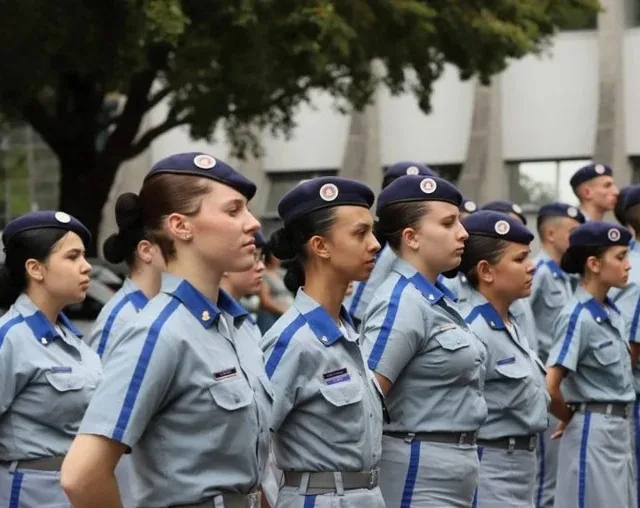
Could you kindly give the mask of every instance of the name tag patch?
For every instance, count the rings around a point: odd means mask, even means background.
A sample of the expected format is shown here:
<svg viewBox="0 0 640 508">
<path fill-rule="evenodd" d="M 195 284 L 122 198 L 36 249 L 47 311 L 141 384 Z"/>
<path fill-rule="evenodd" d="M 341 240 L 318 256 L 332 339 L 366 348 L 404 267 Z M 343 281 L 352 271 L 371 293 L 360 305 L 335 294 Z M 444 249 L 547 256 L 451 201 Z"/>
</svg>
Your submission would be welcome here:
<svg viewBox="0 0 640 508">
<path fill-rule="evenodd" d="M 323 374 L 323 379 L 327 385 L 331 385 L 343 382 L 346 382 L 350 380 L 350 376 L 346 368 L 342 368 L 334 371 L 327 372 Z"/>
<path fill-rule="evenodd" d="M 607 347 L 613 344 L 613 342 L 614 341 L 611 340 L 603 342 L 598 345 L 598 349 L 603 349 L 601 348 Z"/>
<path fill-rule="evenodd" d="M 510 357 L 502 359 L 497 361 L 497 365 L 501 366 L 502 365 L 506 365 L 515 363 L 515 355 L 514 357 Z"/>
<path fill-rule="evenodd" d="M 435 332 L 438 333 L 453 329 L 454 329 L 458 326 L 452 323 L 448 323 L 446 324 L 440 325 L 440 326 L 436 328 Z"/>
<path fill-rule="evenodd" d="M 235 367 L 231 368 L 216 372 L 213 373 L 215 381 L 219 381 L 232 378 L 237 376 L 237 370 Z"/>
<path fill-rule="evenodd" d="M 49 369 L 49 372 L 54 373 L 71 373 L 72 371 L 72 367 L 66 366 L 54 366 Z"/>
</svg>

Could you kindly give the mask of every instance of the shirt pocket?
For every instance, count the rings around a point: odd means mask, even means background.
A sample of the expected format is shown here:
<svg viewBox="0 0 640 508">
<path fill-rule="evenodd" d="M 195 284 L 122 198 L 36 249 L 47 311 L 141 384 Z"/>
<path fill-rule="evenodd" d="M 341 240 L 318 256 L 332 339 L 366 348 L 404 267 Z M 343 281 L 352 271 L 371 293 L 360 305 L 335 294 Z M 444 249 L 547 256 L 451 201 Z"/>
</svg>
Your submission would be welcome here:
<svg viewBox="0 0 640 508">
<path fill-rule="evenodd" d="M 605 366 L 614 364 L 620 361 L 620 350 L 614 339 L 608 339 L 598 343 L 593 349 L 593 356 L 600 365 Z"/>
<path fill-rule="evenodd" d="M 209 386 L 209 391 L 216 405 L 221 408 L 227 411 L 235 411 L 249 406 L 253 402 L 254 395 L 252 390 L 244 378 L 238 377 L 237 379 L 221 381 L 218 381 Z"/>
<path fill-rule="evenodd" d="M 440 333 L 434 336 L 435 339 L 441 348 L 451 352 L 460 350 L 466 348 L 470 346 L 469 340 L 461 336 L 461 334 L 453 330 Z"/>
<path fill-rule="evenodd" d="M 87 380 L 85 376 L 70 372 L 49 371 L 45 373 L 45 378 L 50 386 L 57 392 L 64 392 L 81 390 L 87 384 Z"/>
<path fill-rule="evenodd" d="M 563 307 L 566 303 L 566 299 L 562 291 L 543 291 L 543 299 L 545 307 L 552 309 L 558 309 Z"/>
<path fill-rule="evenodd" d="M 363 388 L 356 380 L 344 383 L 338 383 L 331 385 L 326 385 L 321 387 L 320 392 L 325 400 L 334 406 L 340 408 L 361 402 L 363 398 Z"/>
<path fill-rule="evenodd" d="M 508 357 L 497 360 L 495 367 L 495 371 L 502 377 L 512 380 L 521 380 L 527 377 L 529 373 L 528 369 L 524 368 L 522 364 L 514 357 Z"/>
</svg>

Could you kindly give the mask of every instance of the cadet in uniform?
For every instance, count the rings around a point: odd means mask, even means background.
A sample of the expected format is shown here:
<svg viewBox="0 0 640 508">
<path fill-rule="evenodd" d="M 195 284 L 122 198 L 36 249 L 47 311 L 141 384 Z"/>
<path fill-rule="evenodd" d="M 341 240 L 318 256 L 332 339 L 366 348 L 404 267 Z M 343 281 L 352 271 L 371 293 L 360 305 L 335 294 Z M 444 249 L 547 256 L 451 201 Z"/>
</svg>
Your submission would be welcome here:
<svg viewBox="0 0 640 508">
<path fill-rule="evenodd" d="M 102 309 L 95 322 L 88 340 L 89 345 L 94 349 L 105 364 L 111 352 L 111 336 L 117 336 L 121 328 L 135 319 L 138 313 L 160 289 L 161 275 L 166 267 L 159 247 L 146 238 L 138 195 L 131 193 L 126 193 L 118 197 L 115 208 L 116 220 L 119 230 L 107 238 L 102 249 L 106 260 L 114 264 L 125 262 L 129 270 L 129 275 L 119 290 Z"/>
<path fill-rule="evenodd" d="M 391 271 L 395 259 L 395 255 L 391 249 L 386 245 L 382 245 L 382 249 L 378 252 L 375 268 L 367 280 L 356 283 L 350 296 L 345 299 L 345 304 L 358 329 L 362 320 L 370 301 L 380 285 L 387 277 Z M 385 188 L 398 178 L 408 175 L 437 176 L 436 173 L 427 166 L 416 162 L 405 161 L 399 162 L 389 167 L 385 172 L 381 189 Z"/>
<path fill-rule="evenodd" d="M 122 454 L 131 448 L 135 475 L 136 505 L 153 508 L 181 505 L 193 507 L 256 507 L 259 501 L 258 488 L 269 450 L 269 424 L 273 394 L 265 374 L 261 351 L 244 325 L 249 314 L 218 287 L 223 271 L 245 271 L 254 264 L 255 236 L 259 224 L 246 207 L 256 190 L 255 185 L 218 158 L 198 152 L 172 155 L 156 163 L 145 178 L 140 194 L 142 214 L 150 241 L 159 245 L 167 265 L 160 292 L 114 340 L 111 356 L 75 440 L 62 467 L 62 485 L 76 508 L 93 507 L 97 498 L 106 506 L 119 506 L 120 501 L 113 471 Z"/>
<path fill-rule="evenodd" d="M 272 424 L 274 453 L 278 467 L 284 471 L 284 481 L 276 503 L 279 508 L 348 507 L 382 508 L 384 503 L 378 484 L 378 466 L 381 454 L 382 410 L 382 395 L 364 361 L 358 342 L 358 335 L 345 308 L 341 306 L 347 287 L 352 280 L 365 280 L 372 271 L 380 245 L 373 234 L 373 222 L 369 209 L 374 200 L 374 193 L 361 183 L 341 178 L 326 177 L 312 179 L 300 184 L 286 194 L 279 203 L 278 212 L 285 226 L 274 233 L 269 242 L 275 256 L 281 259 L 293 259 L 285 276 L 286 287 L 297 292 L 294 304 L 265 335 L 263 342 L 267 373 L 277 393 Z"/>
<path fill-rule="evenodd" d="M 535 266 L 529 255 L 533 235 L 520 221 L 502 213 L 490 211 L 481 211 L 474 215 L 463 219 L 462 223 L 469 234 L 460 266 L 473 287 L 467 306 L 460 309 L 471 329 L 480 339 L 487 349 L 485 390 L 484 394 L 488 408 L 488 418 L 478 432 L 478 452 L 480 463 L 479 484 L 472 507 L 493 508 L 532 508 L 534 500 L 537 434 L 547 429 L 549 396 L 546 389 L 544 366 L 526 340 L 509 310 L 513 302 L 530 295 Z"/>
<path fill-rule="evenodd" d="M 552 399 L 551 411 L 561 422 L 554 437 L 561 436 L 558 454 L 558 467 L 554 506 L 558 508 L 578 506 L 582 508 L 625 507 L 636 506 L 635 494 L 632 487 L 633 463 L 628 417 L 630 404 L 635 400 L 630 354 L 623 321 L 618 309 L 605 295 L 611 287 L 622 287 L 626 284 L 629 268 L 627 252 L 631 235 L 625 228 L 605 222 L 595 221 L 583 224 L 571 233 L 569 247 L 562 257 L 561 267 L 566 273 L 580 273 L 580 285 L 569 302 L 561 311 L 555 326 L 555 337 L 548 361 L 547 385 Z"/>
<path fill-rule="evenodd" d="M 0 506 L 12 508 L 62 508 L 70 505 L 60 485 L 60 467 L 81 423 L 82 418 L 100 378 L 102 369 L 99 357 L 80 339 L 81 334 L 61 311 L 67 305 L 83 301 L 86 296 L 91 266 L 85 260 L 85 245 L 90 241 L 90 233 L 79 221 L 63 212 L 43 211 L 26 214 L 12 221 L 4 228 L 2 238 L 6 254 L 5 264 L 0 271 L 0 306 L 10 310 L 0 318 Z"/>
<path fill-rule="evenodd" d="M 462 196 L 452 184 L 436 177 L 406 176 L 395 181 L 379 195 L 377 208 L 379 233 L 398 257 L 391 273 L 378 290 L 367 311 L 363 325 L 363 340 L 369 366 L 375 373 L 387 397 L 390 421 L 384 426 L 380 484 L 388 508 L 429 507 L 470 507 L 477 484 L 479 463 L 476 451 L 476 433 L 488 414 L 483 394 L 485 348 L 479 339 L 471 332 L 451 301 L 453 295 L 437 281 L 439 274 L 458 268 L 467 234 L 459 220 L 459 212 Z"/>
<path fill-rule="evenodd" d="M 575 207 L 564 203 L 553 202 L 540 207 L 537 218 L 537 230 L 541 245 L 541 251 L 535 260 L 536 268 L 531 296 L 529 302 L 535 318 L 538 342 L 538 357 L 546 363 L 553 340 L 554 324 L 561 310 L 571 298 L 574 289 L 572 281 L 573 276 L 564 272 L 560 267 L 560 259 L 569 246 L 569 234 L 585 221 L 584 215 Z M 548 430 L 539 436 L 538 449 L 539 462 L 537 472 L 538 476 L 535 499 L 537 508 L 552 508 L 556 481 L 558 440 L 551 440 L 551 436 L 555 431 L 558 421 L 551 415 Z"/>
<path fill-rule="evenodd" d="M 576 171 L 570 180 L 570 184 L 575 194 L 578 198 L 580 202 L 580 208 L 584 215 L 587 221 L 601 221 L 607 212 L 614 210 L 619 193 L 618 189 L 614 182 L 612 168 L 602 164 L 589 164 Z"/>
<path fill-rule="evenodd" d="M 619 189 L 619 194 L 616 201 L 616 204 L 613 211 L 615 217 L 621 225 L 627 227 L 626 220 L 624 216 L 626 211 L 625 202 L 627 194 L 634 186 L 633 185 L 629 185 L 623 187 Z"/>
<path fill-rule="evenodd" d="M 640 502 L 640 482 L 637 477 L 640 470 L 640 397 L 640 366 L 638 362 L 640 355 L 640 252 L 636 236 L 640 233 L 640 185 L 626 187 L 624 203 L 620 208 L 622 220 L 635 234 L 636 238 L 629 243 L 629 260 L 631 267 L 629 274 L 628 284 L 624 289 L 613 288 L 609 293 L 625 321 L 625 338 L 629 341 L 634 375 L 634 383 L 636 394 L 636 400 L 630 421 L 631 425 L 631 437 L 635 457 L 634 466 L 634 483 L 633 487 L 636 492 L 636 496 Z"/>
</svg>

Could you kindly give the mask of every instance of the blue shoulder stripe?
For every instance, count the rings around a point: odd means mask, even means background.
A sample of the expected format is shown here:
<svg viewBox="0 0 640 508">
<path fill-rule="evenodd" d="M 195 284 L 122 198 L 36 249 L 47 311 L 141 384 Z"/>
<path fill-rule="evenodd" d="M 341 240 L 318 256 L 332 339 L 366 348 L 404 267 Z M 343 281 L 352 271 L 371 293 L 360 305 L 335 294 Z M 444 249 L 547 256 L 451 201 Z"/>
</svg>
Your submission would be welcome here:
<svg viewBox="0 0 640 508">
<path fill-rule="evenodd" d="M 367 282 L 367 280 L 358 282 L 357 286 L 350 305 L 349 308 L 349 313 L 351 316 L 355 316 L 363 293 Z"/>
<path fill-rule="evenodd" d="M 0 347 L 1 347 L 7 334 L 13 326 L 20 323 L 24 321 L 24 317 L 19 314 L 5 323 L 0 329 Z"/>
<path fill-rule="evenodd" d="M 579 316 L 584 307 L 584 304 L 578 303 L 572 312 L 564 339 L 562 345 L 560 352 L 556 361 L 556 364 L 562 365 L 569 350 L 571 343 L 577 324 Z"/>
<path fill-rule="evenodd" d="M 306 320 L 304 316 L 300 314 L 282 331 L 277 340 L 269 358 L 265 364 L 265 368 L 268 378 L 271 379 L 286 350 L 294 335 L 306 322 Z"/>
<path fill-rule="evenodd" d="M 400 299 L 403 291 L 409 282 L 405 277 L 401 277 L 396 284 L 393 289 L 384 319 L 379 333 L 368 359 L 368 365 L 371 370 L 375 370 L 383 354 L 398 311 Z"/>
<path fill-rule="evenodd" d="M 97 349 L 97 353 L 101 359 L 105 349 L 114 323 L 118 315 L 124 306 L 129 302 L 125 295 L 114 307 L 113 307 L 106 321 L 100 337 L 100 340 Z"/>
<path fill-rule="evenodd" d="M 180 305 L 180 301 L 174 298 L 163 309 L 150 327 L 135 368 L 112 436 L 113 440 L 121 442 L 130 419 L 133 408 L 141 386 L 160 332 L 167 320 Z"/>
<path fill-rule="evenodd" d="M 466 324 L 472 324 L 475 319 L 479 316 L 481 312 L 480 311 L 481 306 L 475 306 L 471 311 L 465 319 Z"/>
</svg>

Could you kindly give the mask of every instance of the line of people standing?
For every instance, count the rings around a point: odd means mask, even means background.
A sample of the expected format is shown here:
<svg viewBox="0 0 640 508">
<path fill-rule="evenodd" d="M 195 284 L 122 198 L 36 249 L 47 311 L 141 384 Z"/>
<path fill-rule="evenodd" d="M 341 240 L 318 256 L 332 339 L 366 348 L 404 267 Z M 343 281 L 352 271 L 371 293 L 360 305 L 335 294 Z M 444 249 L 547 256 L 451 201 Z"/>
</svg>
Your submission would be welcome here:
<svg viewBox="0 0 640 508">
<path fill-rule="evenodd" d="M 33 212 L 11 222 L 2 233 L 8 260 L 0 272 L 0 305 L 12 306 L 0 320 L 0 507 L 248 507 L 311 508 L 316 506 L 446 507 L 636 506 L 639 429 L 633 369 L 639 352 L 640 288 L 626 282 L 635 258 L 631 231 L 597 216 L 618 204 L 621 220 L 635 232 L 640 226 L 640 190 L 631 187 L 619 200 L 610 168 L 596 164 L 580 169 L 571 181 L 585 211 L 555 202 L 540 209 L 537 226 L 543 249 L 537 261 L 530 258 L 531 234 L 519 206 L 502 201 L 478 207 L 424 165 L 404 161 L 388 168 L 376 206 L 376 223 L 369 211 L 376 196 L 362 183 L 337 177 L 315 178 L 299 184 L 283 197 L 277 210 L 284 224 L 266 243 L 248 206 L 256 186 L 218 158 L 202 153 L 180 153 L 157 162 L 146 177 L 139 194 L 121 195 L 115 208 L 119 231 L 104 244 L 109 261 L 126 261 L 131 275 L 99 317 L 86 343 L 62 312 L 65 306 L 85 298 L 90 268 L 83 253 L 90 234 L 79 221 L 62 212 Z M 263 247 L 289 264 L 284 282 L 296 298 L 262 337 L 254 319 L 238 300 L 261 289 Z M 352 281 L 359 281 L 346 299 Z"/>
</svg>

